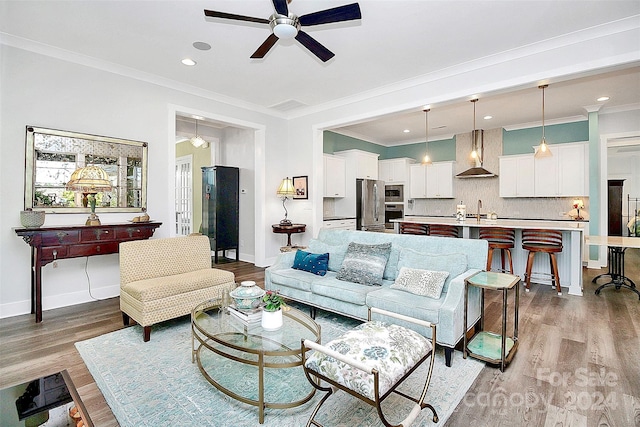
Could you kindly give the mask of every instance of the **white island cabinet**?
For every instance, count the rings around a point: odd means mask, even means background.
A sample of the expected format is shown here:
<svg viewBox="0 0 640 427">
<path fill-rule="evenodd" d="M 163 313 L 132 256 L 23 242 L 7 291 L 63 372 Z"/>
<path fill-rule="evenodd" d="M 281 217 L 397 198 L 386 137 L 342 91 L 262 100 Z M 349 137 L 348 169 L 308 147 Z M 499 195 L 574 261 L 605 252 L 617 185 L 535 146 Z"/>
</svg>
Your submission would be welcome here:
<svg viewBox="0 0 640 427">
<path fill-rule="evenodd" d="M 516 230 L 516 238 L 515 247 L 511 249 L 514 269 L 514 274 L 518 275 L 524 280 L 528 251 L 522 250 L 521 235 L 522 229 L 552 229 L 562 231 L 563 239 L 563 251 L 557 256 L 561 286 L 567 288 L 570 295 L 582 295 L 582 257 L 584 234 L 588 227 L 588 222 L 574 221 L 530 220 L 500 219 L 491 221 L 483 219 L 479 222 L 474 218 L 459 222 L 455 218 L 443 217 L 406 216 L 402 220 L 390 220 L 395 223 L 395 232 L 399 234 L 399 223 L 403 222 L 410 223 L 455 225 L 461 229 L 463 238 L 479 238 L 479 227 L 497 227 L 512 228 Z M 550 263 L 548 257 L 537 255 L 534 261 L 533 272 L 545 273 L 549 278 Z M 534 273 L 534 282 L 551 285 L 551 281 L 545 278 L 541 279 Z M 493 265 L 495 269 L 498 265 L 500 258 L 495 256 Z M 549 289 L 549 291 L 555 294 L 555 290 Z"/>
</svg>

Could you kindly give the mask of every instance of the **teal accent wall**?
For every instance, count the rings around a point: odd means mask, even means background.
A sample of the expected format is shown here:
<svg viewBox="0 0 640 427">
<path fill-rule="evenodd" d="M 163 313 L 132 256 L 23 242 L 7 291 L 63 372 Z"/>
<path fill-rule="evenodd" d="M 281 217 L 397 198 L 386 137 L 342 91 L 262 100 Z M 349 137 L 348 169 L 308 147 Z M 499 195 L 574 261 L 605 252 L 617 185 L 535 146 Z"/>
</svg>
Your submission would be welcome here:
<svg viewBox="0 0 640 427">
<path fill-rule="evenodd" d="M 419 163 L 424 156 L 426 149 L 426 145 L 423 141 L 419 143 L 409 144 L 399 146 L 389 147 L 385 149 L 384 157 L 381 156 L 381 159 L 388 159 L 404 157 L 415 159 Z M 429 150 L 432 161 L 451 161 L 455 160 L 456 152 L 456 141 L 455 137 L 450 139 L 434 141 L 429 141 Z"/>
<path fill-rule="evenodd" d="M 542 137 L 542 127 L 533 127 L 535 128 L 520 129 L 511 131 L 503 130 L 503 155 L 531 154 L 533 151 L 532 147 L 539 145 Z M 545 126 L 545 136 L 546 140 L 549 145 L 560 143 L 581 142 L 590 140 L 590 121 L 577 122 L 555 125 Z"/>
<path fill-rule="evenodd" d="M 357 149 L 378 154 L 380 160 L 405 157 L 421 161 L 425 153 L 426 147 L 424 142 L 403 145 L 391 147 L 386 147 L 351 137 L 339 134 L 329 131 L 324 131 L 323 136 L 323 152 L 329 154 L 339 151 L 353 149 Z M 429 142 L 429 150 L 433 161 L 451 161 L 455 160 L 456 150 L 456 138 Z"/>
<path fill-rule="evenodd" d="M 357 149 L 378 154 L 382 157 L 383 154 L 386 147 L 351 137 L 328 131 L 323 131 L 323 152 L 327 154 L 332 154 L 336 151 L 340 151 L 353 149 Z"/>
<path fill-rule="evenodd" d="M 600 231 L 601 201 L 600 174 L 600 156 L 599 127 L 598 112 L 590 112 L 588 116 L 589 144 L 589 201 L 590 207 L 589 234 L 596 235 L 601 235 Z M 599 256 L 599 246 L 590 246 L 589 255 L 589 260 L 597 260 Z"/>
</svg>

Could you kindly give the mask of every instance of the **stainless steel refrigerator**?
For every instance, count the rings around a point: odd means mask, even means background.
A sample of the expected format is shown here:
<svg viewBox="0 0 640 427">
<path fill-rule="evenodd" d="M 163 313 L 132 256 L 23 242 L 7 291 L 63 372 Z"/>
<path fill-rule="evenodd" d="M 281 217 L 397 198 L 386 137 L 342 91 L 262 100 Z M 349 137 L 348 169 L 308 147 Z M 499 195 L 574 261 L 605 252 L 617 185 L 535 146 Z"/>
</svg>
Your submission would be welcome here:
<svg viewBox="0 0 640 427">
<path fill-rule="evenodd" d="M 356 229 L 366 231 L 384 232 L 385 226 L 385 182 L 381 180 L 356 179 Z"/>
</svg>

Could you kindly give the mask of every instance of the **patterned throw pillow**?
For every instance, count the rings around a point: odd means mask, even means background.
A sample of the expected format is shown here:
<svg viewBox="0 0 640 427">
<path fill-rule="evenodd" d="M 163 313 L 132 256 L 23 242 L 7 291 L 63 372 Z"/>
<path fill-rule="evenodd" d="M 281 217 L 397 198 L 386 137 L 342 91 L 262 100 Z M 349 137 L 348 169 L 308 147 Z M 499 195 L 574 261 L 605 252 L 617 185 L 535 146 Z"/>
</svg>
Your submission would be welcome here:
<svg viewBox="0 0 640 427">
<path fill-rule="evenodd" d="M 396 281 L 389 288 L 401 290 L 435 299 L 439 299 L 446 279 L 450 273 L 446 271 L 434 271 L 408 268 L 402 267 Z"/>
<path fill-rule="evenodd" d="M 391 242 L 387 243 L 374 245 L 361 244 L 353 242 L 349 244 L 341 269 L 338 272 L 336 278 L 340 280 L 369 285 L 382 285 L 383 275 L 389 256 L 391 249 Z"/>
<path fill-rule="evenodd" d="M 323 277 L 327 273 L 329 258 L 329 253 L 319 254 L 313 254 L 302 250 L 298 250 L 295 255 L 294 262 L 292 268 L 309 272 Z"/>
</svg>

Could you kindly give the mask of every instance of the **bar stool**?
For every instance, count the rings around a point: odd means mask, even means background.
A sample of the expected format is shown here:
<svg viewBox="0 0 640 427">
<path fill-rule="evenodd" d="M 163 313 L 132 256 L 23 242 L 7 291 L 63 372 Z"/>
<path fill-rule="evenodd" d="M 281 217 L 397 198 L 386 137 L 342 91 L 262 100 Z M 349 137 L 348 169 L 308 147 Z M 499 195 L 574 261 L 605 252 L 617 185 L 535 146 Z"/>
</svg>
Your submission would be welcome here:
<svg viewBox="0 0 640 427">
<path fill-rule="evenodd" d="M 437 224 L 429 224 L 429 236 L 439 236 L 444 237 L 459 238 L 459 231 L 457 226 Z"/>
<path fill-rule="evenodd" d="M 556 230 L 534 229 L 522 230 L 522 248 L 529 251 L 528 256 L 525 275 L 526 287 L 526 291 L 529 292 L 530 286 L 531 274 L 535 254 L 539 252 L 549 254 L 550 258 L 550 262 L 552 283 L 555 284 L 558 295 L 562 294 L 558 269 L 556 254 L 562 252 L 563 248 L 562 241 L 562 232 Z"/>
<path fill-rule="evenodd" d="M 428 224 L 411 223 L 401 222 L 400 225 L 400 234 L 428 235 Z"/>
<path fill-rule="evenodd" d="M 501 260 L 501 272 L 508 272 L 505 268 L 505 252 L 509 262 L 509 273 L 513 275 L 513 266 L 512 257 L 510 249 L 515 248 L 515 230 L 513 229 L 496 227 L 485 227 L 479 229 L 479 235 L 480 239 L 487 240 L 489 244 L 487 264 L 486 271 L 491 271 L 493 254 L 495 250 L 500 250 Z"/>
</svg>

